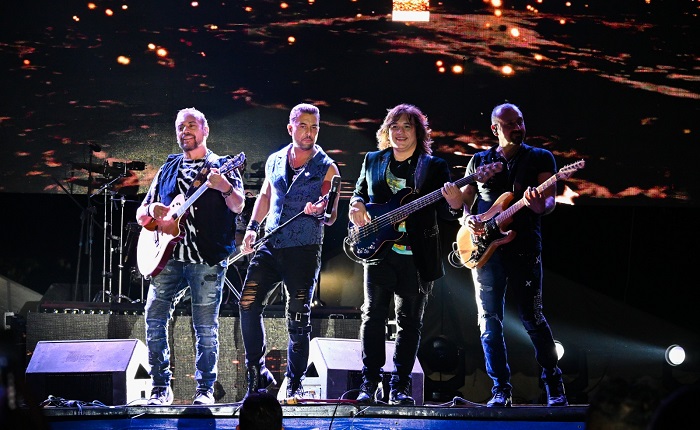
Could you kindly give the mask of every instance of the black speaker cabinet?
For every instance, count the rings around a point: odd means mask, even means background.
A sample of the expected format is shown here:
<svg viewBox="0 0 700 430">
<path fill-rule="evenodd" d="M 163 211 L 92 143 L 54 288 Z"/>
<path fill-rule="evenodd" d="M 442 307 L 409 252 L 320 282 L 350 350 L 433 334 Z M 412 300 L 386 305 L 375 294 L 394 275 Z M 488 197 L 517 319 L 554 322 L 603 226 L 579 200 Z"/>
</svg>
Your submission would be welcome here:
<svg viewBox="0 0 700 430">
<path fill-rule="evenodd" d="M 43 313 L 29 312 L 27 322 L 27 353 L 41 356 L 41 352 L 34 350 L 44 341 L 66 341 L 75 342 L 74 339 L 138 339 L 145 343 L 145 323 L 143 315 L 95 314 Z M 239 317 L 221 317 L 219 329 L 220 344 L 217 381 L 214 395 L 218 403 L 230 403 L 240 401 L 246 392 L 246 375 L 244 351 Z M 195 341 L 191 317 L 175 315 L 169 326 L 169 335 L 173 376 L 172 385 L 176 404 L 190 404 L 197 385 L 192 376 L 195 370 Z M 279 381 L 283 381 L 286 369 L 287 344 L 289 337 L 285 318 L 265 317 L 264 321 L 266 330 L 268 351 L 265 363 Z M 312 337 L 341 338 L 358 339 L 360 318 L 316 318 L 312 316 Z M 43 397 L 49 394 L 66 398 L 57 391 L 42 392 Z M 72 400 L 85 400 L 81 391 L 80 397 L 70 396 Z M 150 384 L 146 393 L 146 399 L 150 394 Z M 273 394 L 277 394 L 278 386 L 273 389 Z M 147 364 L 147 355 L 144 360 Z"/>
<path fill-rule="evenodd" d="M 136 400 L 147 398 L 150 393 L 151 383 L 149 374 L 148 355 L 146 346 L 139 339 L 103 339 L 95 340 L 44 341 L 38 342 L 28 365 L 25 376 L 27 389 L 32 399 L 39 402 L 47 399 L 49 395 L 66 399 L 91 402 L 96 400 L 106 405 L 124 405 Z"/>
<path fill-rule="evenodd" d="M 304 390 L 308 392 L 310 397 L 322 399 L 338 399 L 343 397 L 348 398 L 355 398 L 347 394 L 350 390 L 359 389 L 362 382 L 361 371 L 363 366 L 360 340 L 316 337 L 312 339 L 310 345 L 309 364 L 307 370 L 307 375 L 303 383 Z M 424 374 L 420 362 L 416 359 L 412 372 L 412 396 L 415 400 L 417 405 L 423 405 Z M 383 380 L 385 399 L 388 400 L 388 376 L 394 368 L 393 357 L 395 345 L 394 341 L 386 341 L 385 346 L 385 363 L 383 367 L 385 374 Z"/>
</svg>

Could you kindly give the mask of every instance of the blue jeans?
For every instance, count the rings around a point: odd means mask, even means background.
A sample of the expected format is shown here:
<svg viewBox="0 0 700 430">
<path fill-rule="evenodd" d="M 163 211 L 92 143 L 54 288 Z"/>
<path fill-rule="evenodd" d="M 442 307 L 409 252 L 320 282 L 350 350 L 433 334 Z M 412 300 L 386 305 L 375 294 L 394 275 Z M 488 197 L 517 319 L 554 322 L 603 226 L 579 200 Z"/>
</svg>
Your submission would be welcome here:
<svg viewBox="0 0 700 430">
<path fill-rule="evenodd" d="M 299 382 L 305 375 L 308 362 L 311 326 L 310 322 L 311 304 L 314 290 L 318 282 L 321 263 L 321 245 L 312 245 L 277 249 L 262 245 L 250 261 L 239 304 L 242 334 L 245 350 L 246 366 L 262 366 L 267 349 L 263 319 L 263 311 L 276 287 L 282 283 L 286 299 L 285 307 L 287 327 L 290 336 L 287 351 L 287 368 L 285 375 Z"/>
<path fill-rule="evenodd" d="M 206 264 L 183 263 L 171 259 L 159 274 L 151 280 L 145 309 L 146 335 L 153 386 L 169 386 L 172 374 L 170 367 L 170 352 L 167 328 L 177 302 L 184 294 L 189 285 L 191 292 L 191 304 L 192 320 L 196 341 L 195 379 L 200 389 L 211 389 L 217 377 L 217 364 L 219 347 L 218 336 L 218 319 L 226 268 L 220 264 L 212 267 Z"/>
<path fill-rule="evenodd" d="M 364 266 L 364 298 L 360 331 L 363 365 L 363 380 L 377 382 L 381 379 L 382 366 L 385 362 L 386 323 L 389 316 L 390 304 L 393 297 L 397 327 L 391 384 L 405 385 L 409 381 L 420 343 L 424 311 L 427 304 L 427 295 L 434 283 L 421 281 L 411 255 L 401 255 L 390 250 L 379 264 L 369 264 Z"/>
<path fill-rule="evenodd" d="M 543 314 L 542 289 L 542 263 L 540 254 L 516 254 L 502 251 L 499 247 L 484 266 L 472 271 L 481 337 L 481 342 L 484 354 L 487 373 L 494 383 L 493 389 L 511 389 L 511 373 L 507 358 L 507 352 L 503 330 L 506 289 L 511 288 L 511 297 L 516 301 L 519 317 L 530 338 L 534 348 L 536 361 L 542 368 L 542 379 L 550 382 L 559 378 L 561 373 L 557 366 L 558 361 L 553 337 L 549 326 Z"/>
</svg>

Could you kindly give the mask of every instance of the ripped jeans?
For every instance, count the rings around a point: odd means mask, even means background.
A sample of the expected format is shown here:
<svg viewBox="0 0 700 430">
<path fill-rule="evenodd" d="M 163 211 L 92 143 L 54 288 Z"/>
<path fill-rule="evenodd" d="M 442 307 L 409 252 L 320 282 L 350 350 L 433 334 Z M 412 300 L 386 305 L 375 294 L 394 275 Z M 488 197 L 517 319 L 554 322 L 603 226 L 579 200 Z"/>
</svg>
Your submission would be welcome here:
<svg viewBox="0 0 700 430">
<path fill-rule="evenodd" d="M 296 381 L 301 381 L 305 374 L 308 362 L 311 326 L 310 319 L 312 297 L 319 278 L 321 262 L 321 245 L 310 245 L 276 249 L 264 245 L 258 249 L 250 262 L 239 302 L 242 336 L 245 349 L 245 360 L 247 366 L 263 365 L 267 347 L 263 322 L 263 312 L 274 290 L 282 283 L 286 299 L 285 312 L 289 338 L 287 352 L 287 369 L 284 375 Z"/>
<path fill-rule="evenodd" d="M 507 352 L 503 330 L 506 290 L 510 288 L 511 299 L 516 301 L 519 317 L 530 338 L 534 348 L 536 361 L 542 369 L 541 378 L 546 381 L 559 380 L 561 372 L 557 366 L 558 362 L 553 336 L 550 327 L 543 314 L 542 289 L 542 267 L 541 254 L 517 254 L 497 249 L 483 267 L 472 270 L 480 331 L 487 373 L 494 383 L 493 389 L 511 389 L 511 373 L 507 358 Z"/>
<path fill-rule="evenodd" d="M 186 263 L 170 260 L 161 272 L 151 280 L 145 309 L 146 335 L 153 386 L 169 386 L 172 373 L 170 366 L 170 350 L 168 340 L 168 324 L 172 317 L 175 306 L 185 293 L 189 285 L 191 292 L 191 305 L 192 321 L 196 342 L 195 377 L 199 388 L 211 390 L 217 378 L 217 365 L 219 349 L 218 334 L 218 319 L 226 268 L 220 264 L 212 267 L 206 264 Z"/>
</svg>

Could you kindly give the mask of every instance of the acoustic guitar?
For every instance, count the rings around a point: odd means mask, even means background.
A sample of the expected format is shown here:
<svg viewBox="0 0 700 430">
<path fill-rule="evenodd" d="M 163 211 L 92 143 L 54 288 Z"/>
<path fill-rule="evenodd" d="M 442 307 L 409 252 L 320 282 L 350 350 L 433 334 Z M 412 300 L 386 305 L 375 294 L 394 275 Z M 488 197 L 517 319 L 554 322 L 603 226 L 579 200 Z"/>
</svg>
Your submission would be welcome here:
<svg viewBox="0 0 700 430">
<path fill-rule="evenodd" d="M 153 219 L 140 230 L 137 246 L 137 265 L 141 275 L 153 277 L 160 273 L 169 259 L 176 244 L 181 241 L 185 234 L 184 225 L 190 207 L 208 188 L 204 183 L 187 200 L 183 194 L 177 195 L 168 207 L 167 221 Z M 219 168 L 220 174 L 224 175 L 241 166 L 245 161 L 245 154 L 242 152 L 226 162 Z"/>
</svg>

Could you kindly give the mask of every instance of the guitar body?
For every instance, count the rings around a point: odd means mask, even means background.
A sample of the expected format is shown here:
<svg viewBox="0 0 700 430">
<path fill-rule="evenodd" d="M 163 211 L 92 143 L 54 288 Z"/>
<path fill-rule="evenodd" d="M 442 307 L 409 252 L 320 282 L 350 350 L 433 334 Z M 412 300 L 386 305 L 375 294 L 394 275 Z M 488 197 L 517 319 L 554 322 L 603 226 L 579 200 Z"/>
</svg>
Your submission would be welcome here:
<svg viewBox="0 0 700 430">
<path fill-rule="evenodd" d="M 499 197 L 489 210 L 480 215 L 481 220 L 485 223 L 485 229 L 483 234 L 479 236 L 473 235 L 466 226 L 460 227 L 456 239 L 457 248 L 460 260 L 465 266 L 471 269 L 482 267 L 488 260 L 498 247 L 513 240 L 516 234 L 514 231 L 504 231 L 503 229 L 509 224 L 510 220 L 502 225 L 498 225 L 495 221 L 495 217 L 506 209 L 509 205 L 513 198 L 513 193 L 506 192 Z"/>
<path fill-rule="evenodd" d="M 516 232 L 506 231 L 506 227 L 511 223 L 513 215 L 525 206 L 525 196 L 516 202 L 512 203 L 513 193 L 507 192 L 499 196 L 490 209 L 479 216 L 484 223 L 484 233 L 478 236 L 472 235 L 466 226 L 462 226 L 459 231 L 455 242 L 459 259 L 468 269 L 482 267 L 488 260 L 498 247 L 513 240 Z M 585 160 L 580 160 L 564 167 L 551 177 L 537 186 L 537 191 L 541 193 L 549 187 L 553 186 L 560 180 L 569 178 L 575 171 L 585 166 Z"/>
<path fill-rule="evenodd" d="M 369 263 L 376 262 L 382 259 L 385 252 L 397 241 L 403 237 L 405 233 L 397 231 L 397 223 L 371 224 L 373 223 L 358 228 L 361 229 L 367 229 L 372 233 L 367 235 L 362 235 L 355 241 L 351 240 L 353 230 L 357 231 L 358 227 L 350 222 L 348 227 L 350 234 L 344 239 L 343 246 L 346 255 L 352 260 L 359 263 Z M 410 200 L 409 196 L 413 190 L 409 188 L 405 188 L 396 192 L 388 202 L 383 204 L 367 203 L 365 208 L 373 220 L 398 208 Z"/>
<path fill-rule="evenodd" d="M 138 240 L 137 251 L 137 265 L 141 275 L 153 277 L 159 274 L 165 266 L 170 257 L 175 246 L 184 236 L 184 215 L 178 218 L 174 218 L 185 201 L 184 195 L 180 194 L 173 201 L 169 207 L 168 214 L 169 220 L 156 221 L 155 219 L 146 225 L 142 227 Z"/>
</svg>

